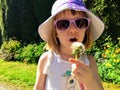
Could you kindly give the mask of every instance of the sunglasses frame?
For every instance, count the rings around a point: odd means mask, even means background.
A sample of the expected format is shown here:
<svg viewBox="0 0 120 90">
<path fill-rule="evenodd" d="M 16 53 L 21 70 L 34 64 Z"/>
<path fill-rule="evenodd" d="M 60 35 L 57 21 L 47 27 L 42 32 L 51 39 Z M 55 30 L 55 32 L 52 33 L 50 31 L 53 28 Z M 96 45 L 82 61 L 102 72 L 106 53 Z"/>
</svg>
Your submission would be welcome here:
<svg viewBox="0 0 120 90">
<path fill-rule="evenodd" d="M 67 30 L 70 28 L 70 27 L 72 23 L 73 23 L 75 27 L 79 30 L 80 30 L 84 30 L 82 29 L 87 30 L 90 24 L 90 19 L 85 17 L 81 17 L 83 18 L 78 18 L 70 19 L 68 18 L 58 19 L 54 21 L 54 24 L 57 30 L 62 30 L 60 31 L 64 30 L 62 31 Z M 77 26 L 75 22 L 75 21 L 79 19 L 86 19 L 88 22 L 88 26 L 85 28 L 81 28 L 81 29 L 78 27 Z M 65 29 L 59 29 L 57 26 L 57 22 L 61 20 L 65 20 L 69 21 L 69 26 Z"/>
</svg>

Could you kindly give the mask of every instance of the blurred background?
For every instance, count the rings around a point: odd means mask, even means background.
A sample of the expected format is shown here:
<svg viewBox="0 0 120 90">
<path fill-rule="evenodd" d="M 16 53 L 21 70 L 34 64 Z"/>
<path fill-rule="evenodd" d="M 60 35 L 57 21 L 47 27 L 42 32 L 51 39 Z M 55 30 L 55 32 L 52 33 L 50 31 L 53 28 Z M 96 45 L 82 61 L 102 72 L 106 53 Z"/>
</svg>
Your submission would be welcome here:
<svg viewBox="0 0 120 90">
<path fill-rule="evenodd" d="M 55 0 L 0 0 L 0 52 L 0 82 L 6 81 L 11 83 L 16 84 L 16 82 L 23 83 L 29 87 L 33 87 L 34 86 L 36 70 L 36 66 L 39 58 L 41 54 L 45 51 L 44 46 L 45 46 L 45 42 L 39 37 L 38 32 L 38 26 L 43 22 L 51 15 L 51 11 L 52 5 L 53 4 Z M 84 0 L 85 3 L 87 8 L 89 9 L 99 17 L 105 24 L 105 28 L 104 32 L 100 38 L 95 42 L 93 47 L 89 50 L 87 52 L 94 55 L 95 58 L 98 65 L 99 73 L 101 78 L 104 83 L 106 90 L 119 90 L 114 88 L 112 85 L 116 85 L 118 87 L 116 88 L 120 88 L 120 1 L 118 0 Z M 22 73 L 25 72 L 22 76 L 21 73 L 17 72 L 9 72 L 12 70 L 16 71 L 18 70 L 13 70 L 16 68 L 12 68 L 12 67 L 16 66 L 13 64 L 13 66 L 9 66 L 12 63 L 6 64 L 9 63 L 5 61 L 21 62 L 26 64 L 24 66 L 26 66 L 23 70 L 21 70 Z M 26 78 L 25 76 L 27 72 L 25 71 L 30 71 L 33 69 L 26 65 L 35 64 L 34 69 L 33 72 L 28 72 L 30 77 L 31 74 L 33 78 L 29 78 L 29 81 L 26 75 Z M 29 70 L 24 71 L 25 69 L 30 68 Z M 17 63 L 16 67 L 21 65 L 22 64 L 18 65 Z M 112 87 L 109 89 L 110 85 Z M 10 76 L 9 74 L 11 74 L 11 78 Z M 24 67 L 22 66 L 20 68 Z M 9 69 L 11 67 L 9 71 L 8 67 Z M 15 75 L 17 74 L 18 76 Z"/>
</svg>

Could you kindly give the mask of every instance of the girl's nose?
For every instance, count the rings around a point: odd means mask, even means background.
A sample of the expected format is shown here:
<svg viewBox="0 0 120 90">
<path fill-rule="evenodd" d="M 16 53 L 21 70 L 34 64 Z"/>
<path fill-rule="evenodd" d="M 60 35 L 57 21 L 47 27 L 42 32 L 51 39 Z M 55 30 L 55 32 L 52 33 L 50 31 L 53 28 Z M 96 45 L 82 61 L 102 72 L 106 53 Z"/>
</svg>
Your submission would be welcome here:
<svg viewBox="0 0 120 90">
<path fill-rule="evenodd" d="M 72 33 L 77 32 L 77 28 L 75 27 L 74 23 L 71 23 L 70 27 L 68 31 L 70 32 L 68 33 Z"/>
</svg>

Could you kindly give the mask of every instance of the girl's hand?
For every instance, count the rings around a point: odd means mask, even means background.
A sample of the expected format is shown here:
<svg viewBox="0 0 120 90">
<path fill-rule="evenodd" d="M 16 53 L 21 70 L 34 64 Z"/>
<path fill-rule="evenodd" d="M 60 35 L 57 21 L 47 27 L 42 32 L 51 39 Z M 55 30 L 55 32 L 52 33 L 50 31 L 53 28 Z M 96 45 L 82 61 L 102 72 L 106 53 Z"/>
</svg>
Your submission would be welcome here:
<svg viewBox="0 0 120 90">
<path fill-rule="evenodd" d="M 72 64 L 73 62 L 72 69 L 72 76 L 79 82 L 81 82 L 85 84 L 89 84 L 94 81 L 95 81 L 95 79 L 92 71 L 90 67 L 84 63 L 74 59 L 70 58 L 69 60 Z"/>
</svg>

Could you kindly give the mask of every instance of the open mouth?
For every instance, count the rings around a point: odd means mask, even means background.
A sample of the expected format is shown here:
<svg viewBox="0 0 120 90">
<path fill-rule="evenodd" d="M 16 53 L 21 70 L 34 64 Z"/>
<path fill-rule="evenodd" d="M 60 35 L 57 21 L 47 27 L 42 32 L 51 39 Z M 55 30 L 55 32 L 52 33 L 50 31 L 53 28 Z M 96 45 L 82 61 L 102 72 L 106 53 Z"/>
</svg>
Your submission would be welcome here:
<svg viewBox="0 0 120 90">
<path fill-rule="evenodd" d="M 76 42 L 77 40 L 77 38 L 70 38 L 69 41 L 72 42 Z"/>
</svg>

